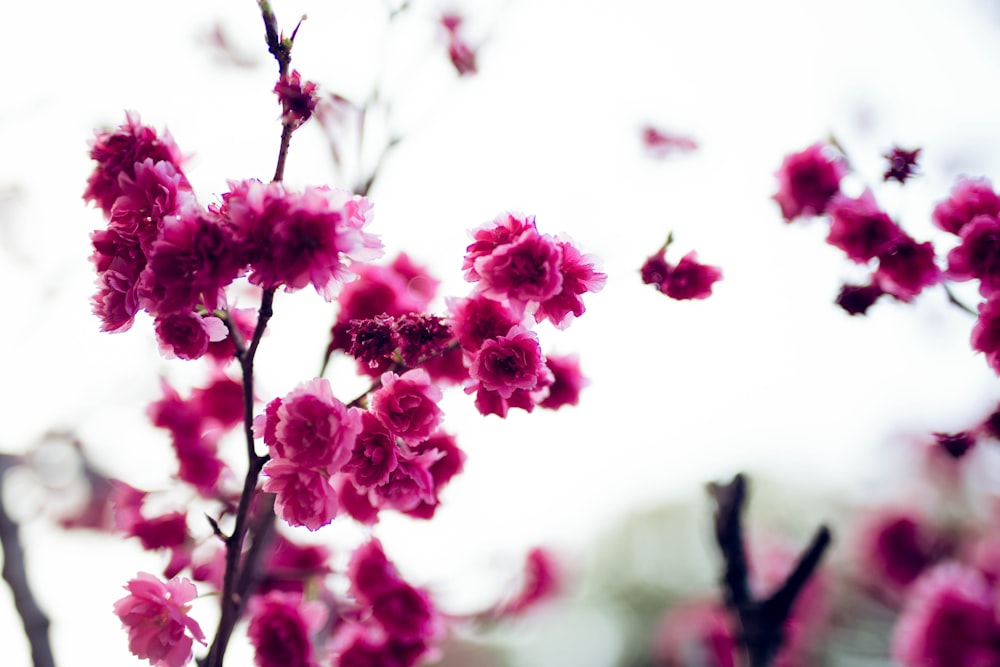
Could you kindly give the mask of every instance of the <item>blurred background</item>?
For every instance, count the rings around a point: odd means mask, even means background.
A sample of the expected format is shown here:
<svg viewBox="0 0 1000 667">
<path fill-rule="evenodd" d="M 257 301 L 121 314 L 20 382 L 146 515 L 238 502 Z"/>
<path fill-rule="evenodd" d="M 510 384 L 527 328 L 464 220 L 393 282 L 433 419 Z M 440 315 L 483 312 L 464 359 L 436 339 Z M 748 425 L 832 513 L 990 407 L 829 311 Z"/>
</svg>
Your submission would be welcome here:
<svg viewBox="0 0 1000 667">
<path fill-rule="evenodd" d="M 849 317 L 832 303 L 841 284 L 861 275 L 826 239 L 821 221 L 785 225 L 774 201 L 774 173 L 785 155 L 834 136 L 856 170 L 844 187 L 856 195 L 870 185 L 883 208 L 918 239 L 952 243 L 930 224 L 930 212 L 961 174 L 991 177 L 999 168 L 1000 8 L 987 0 L 782 1 L 521 0 L 417 1 L 390 21 L 393 4 L 368 0 L 274 0 L 273 9 L 287 33 L 306 15 L 296 38 L 292 66 L 327 93 L 374 105 L 359 159 L 336 168 L 324 128 L 312 121 L 293 136 L 286 181 L 351 187 L 392 136 L 402 139 L 385 157 L 372 190 L 374 224 L 390 257 L 403 250 L 441 279 L 441 297 L 468 294 L 460 266 L 470 230 L 509 210 L 535 215 L 541 232 L 569 235 L 581 250 L 599 256 L 608 286 L 586 299 L 587 313 L 565 331 L 539 326 L 543 350 L 578 356 L 590 383 L 577 407 L 483 419 L 460 389 L 445 397 L 446 424 L 468 456 L 465 472 L 451 483 L 431 523 L 388 516 L 374 529 L 402 570 L 456 611 L 477 609 L 509 585 L 527 548 L 542 544 L 558 556 L 571 583 L 568 598 L 528 621 L 493 632 L 487 640 L 510 665 L 636 665 L 652 619 L 676 595 L 711 593 L 716 567 L 704 484 L 746 470 L 754 481 L 754 520 L 799 544 L 820 521 L 848 521 L 857 504 L 912 495 L 930 433 L 959 431 L 989 415 L 1000 399 L 995 373 L 968 346 L 972 321 L 934 288 L 910 304 L 879 302 L 866 317 Z M 12 3 L 7 9 L 0 115 L 0 274 L 7 287 L 0 339 L 2 453 L 28 453 L 52 431 L 74 432 L 103 471 L 143 488 L 166 488 L 174 465 L 167 435 L 147 424 L 146 405 L 160 397 L 160 378 L 183 388 L 201 377 L 188 363 L 160 358 L 148 317 L 123 334 L 101 334 L 88 302 L 95 288 L 88 235 L 104 221 L 81 197 L 91 167 L 87 143 L 96 127 L 114 128 L 134 109 L 148 125 L 167 129 L 190 159 L 185 170 L 202 204 L 216 201 L 230 179 L 271 178 L 277 154 L 280 108 L 272 92 L 277 68 L 266 50 L 257 3 L 175 1 L 167 4 L 96 0 L 88 3 Z M 50 617 L 57 660 L 75 665 L 84 646 L 108 666 L 136 664 L 111 605 L 135 571 L 162 569 L 159 559 L 114 536 L 63 531 L 39 481 L 24 473 L 4 481 L 4 501 L 21 523 L 32 583 Z M 260 395 L 279 396 L 317 373 L 335 309 L 310 291 L 278 295 L 271 327 L 258 355 Z M 673 260 L 690 250 L 725 273 L 709 300 L 676 303 L 641 282 L 638 269 L 673 231 Z M 453 11 L 464 17 L 463 34 L 477 54 L 478 73 L 459 77 L 449 58 L 441 15 Z M 882 182 L 883 154 L 895 146 L 921 149 L 921 175 L 904 186 Z M 698 149 L 655 158 L 645 152 L 640 132 L 647 123 L 697 142 Z M 0 594 L 6 665 L 28 664 L 7 589 Z M 978 503 L 989 503 L 996 479 L 992 451 L 963 471 Z M 359 540 L 359 529 L 337 524 L 311 537 L 339 547 Z M 328 374 L 341 399 L 354 395 L 350 364 Z M 958 294 L 976 303 L 975 287 Z"/>
</svg>

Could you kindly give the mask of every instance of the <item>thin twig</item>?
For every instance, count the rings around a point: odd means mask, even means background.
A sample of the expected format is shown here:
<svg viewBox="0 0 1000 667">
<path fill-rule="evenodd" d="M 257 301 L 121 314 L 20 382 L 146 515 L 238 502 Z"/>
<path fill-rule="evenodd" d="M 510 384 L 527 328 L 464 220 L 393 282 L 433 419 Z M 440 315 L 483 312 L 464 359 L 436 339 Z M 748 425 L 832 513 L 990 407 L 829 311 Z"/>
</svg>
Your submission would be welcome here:
<svg viewBox="0 0 1000 667">
<path fill-rule="evenodd" d="M 16 610 L 21 619 L 30 647 L 34 667 L 54 667 L 54 660 L 49 637 L 50 621 L 35 599 L 27 577 L 24 551 L 19 534 L 19 526 L 7 512 L 2 501 L 3 478 L 13 456 L 0 455 L 0 539 L 4 560 L 2 576 L 12 591 Z"/>
</svg>

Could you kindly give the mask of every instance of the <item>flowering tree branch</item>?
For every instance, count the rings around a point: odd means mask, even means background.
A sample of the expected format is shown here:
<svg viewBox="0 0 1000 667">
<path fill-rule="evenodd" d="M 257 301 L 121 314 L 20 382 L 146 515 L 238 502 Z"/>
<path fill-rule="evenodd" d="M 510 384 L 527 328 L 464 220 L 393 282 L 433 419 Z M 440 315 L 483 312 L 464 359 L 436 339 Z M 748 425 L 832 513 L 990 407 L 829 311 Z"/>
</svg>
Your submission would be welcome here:
<svg viewBox="0 0 1000 667">
<path fill-rule="evenodd" d="M 51 667 L 55 665 L 48 634 L 50 621 L 35 599 L 27 578 L 24 550 L 19 537 L 19 526 L 8 513 L 0 499 L 0 544 L 2 548 L 4 561 L 2 575 L 12 592 L 16 609 L 20 617 L 31 648 L 34 667 Z M 11 465 L 12 456 L 0 454 L 0 491 L 2 491 L 5 472 Z"/>
<path fill-rule="evenodd" d="M 784 627 L 796 598 L 817 567 L 832 538 L 829 528 L 823 525 L 816 531 L 810 544 L 800 556 L 793 570 L 779 587 L 765 599 L 755 599 L 750 587 L 749 572 L 743 536 L 742 515 L 746 501 L 747 487 L 746 477 L 739 473 L 727 484 L 709 484 L 709 492 L 716 504 L 714 522 L 716 539 L 725 562 L 722 580 L 726 604 L 736 615 L 740 625 L 740 637 L 749 667 L 768 667 L 781 646 Z"/>
</svg>

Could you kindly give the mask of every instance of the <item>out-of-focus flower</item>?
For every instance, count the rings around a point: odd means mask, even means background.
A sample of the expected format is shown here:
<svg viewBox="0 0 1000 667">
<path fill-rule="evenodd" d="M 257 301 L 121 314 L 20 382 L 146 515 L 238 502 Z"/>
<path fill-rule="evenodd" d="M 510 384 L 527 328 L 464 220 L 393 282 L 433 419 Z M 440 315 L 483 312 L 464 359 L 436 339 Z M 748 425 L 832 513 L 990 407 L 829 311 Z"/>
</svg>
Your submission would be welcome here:
<svg viewBox="0 0 1000 667">
<path fill-rule="evenodd" d="M 124 587 L 130 594 L 114 603 L 114 611 L 128 631 L 130 651 L 139 658 L 146 659 L 155 667 L 182 667 L 191 659 L 193 640 L 205 643 L 205 637 L 198 623 L 188 615 L 190 608 L 189 603 L 198 595 L 195 586 L 186 578 L 175 578 L 165 583 L 147 573 L 141 572 Z"/>
<path fill-rule="evenodd" d="M 917 174 L 917 160 L 921 149 L 919 148 L 909 151 L 894 146 L 891 151 L 883 156 L 888 162 L 887 168 L 883 175 L 883 181 L 896 180 L 901 184 L 906 182 L 908 179 Z"/>
<path fill-rule="evenodd" d="M 993 189 L 989 181 L 985 179 L 971 179 L 962 177 L 958 180 L 951 192 L 949 198 L 937 204 L 932 214 L 933 223 L 943 230 L 957 235 L 968 222 L 980 215 L 995 217 L 1000 215 L 1000 196 Z"/>
<path fill-rule="evenodd" d="M 800 217 L 816 216 L 823 214 L 832 198 L 839 192 L 840 181 L 847 172 L 847 166 L 839 156 L 831 154 L 832 149 L 825 144 L 816 143 L 802 151 L 788 155 L 784 160 L 776 175 L 778 182 L 778 192 L 772 197 L 779 205 L 784 218 L 788 223 Z"/>
</svg>

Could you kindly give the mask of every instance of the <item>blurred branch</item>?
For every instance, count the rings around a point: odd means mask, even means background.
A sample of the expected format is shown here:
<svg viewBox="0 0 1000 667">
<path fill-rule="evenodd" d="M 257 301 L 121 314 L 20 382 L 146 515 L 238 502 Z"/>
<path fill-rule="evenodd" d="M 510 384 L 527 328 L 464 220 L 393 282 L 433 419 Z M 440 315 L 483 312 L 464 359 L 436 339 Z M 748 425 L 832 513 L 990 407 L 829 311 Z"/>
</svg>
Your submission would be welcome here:
<svg viewBox="0 0 1000 667">
<path fill-rule="evenodd" d="M 5 473 L 18 459 L 12 456 L 0 454 L 0 538 L 4 559 L 2 575 L 12 592 L 16 609 L 22 621 L 31 649 L 34 667 L 54 667 L 54 660 L 48 634 L 50 621 L 36 601 L 29 584 L 25 567 L 25 556 L 23 546 L 20 540 L 18 524 L 8 514 L 2 502 L 2 490 Z"/>
<path fill-rule="evenodd" d="M 784 581 L 770 596 L 759 600 L 754 598 L 750 588 L 748 566 L 743 535 L 742 516 L 747 494 L 747 480 L 742 474 L 737 474 L 731 482 L 725 484 L 713 483 L 707 487 L 716 504 L 714 519 L 715 536 L 724 560 L 723 584 L 726 606 L 735 613 L 740 625 L 740 640 L 745 650 L 748 667 L 768 667 L 781 646 L 783 629 L 795 600 L 815 570 L 832 539 L 830 530 L 824 525 L 817 530 L 810 544 L 800 556 L 792 571 Z"/>
</svg>

